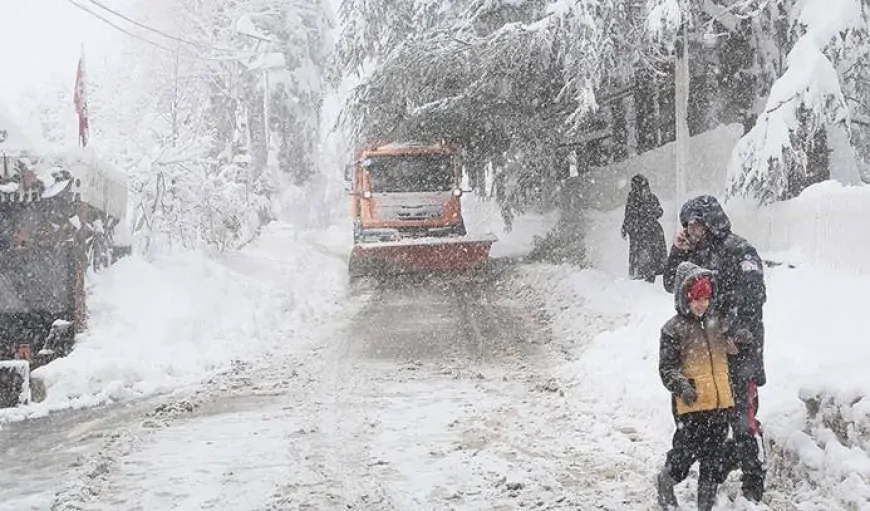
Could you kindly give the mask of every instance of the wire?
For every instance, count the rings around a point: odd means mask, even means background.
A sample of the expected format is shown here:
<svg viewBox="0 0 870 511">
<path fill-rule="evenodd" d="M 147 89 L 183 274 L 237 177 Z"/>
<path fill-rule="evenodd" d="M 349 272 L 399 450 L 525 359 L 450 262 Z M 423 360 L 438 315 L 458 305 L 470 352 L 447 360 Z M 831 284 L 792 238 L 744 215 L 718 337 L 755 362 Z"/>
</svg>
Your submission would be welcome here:
<svg viewBox="0 0 870 511">
<path fill-rule="evenodd" d="M 106 23 L 112 27 L 130 36 L 164 50 L 175 53 L 177 50 L 166 47 L 134 33 L 130 32 L 104 17 L 90 10 L 86 7 L 72 0 L 66 0 L 76 7 Z"/>
<path fill-rule="evenodd" d="M 102 15 L 93 11 L 86 6 L 78 3 L 74 0 L 67 0 L 69 3 L 100 20 L 119 31 L 129 36 L 163 50 L 177 54 L 186 58 L 210 61 L 236 61 L 247 60 L 254 55 L 231 57 L 207 57 L 190 54 L 165 46 L 147 38 L 129 31 Z"/>
<path fill-rule="evenodd" d="M 198 49 L 209 48 L 209 46 L 198 42 L 172 35 L 147 25 L 129 17 L 107 6 L 103 3 L 97 0 L 86 0 L 90 3 L 134 25 L 172 40 L 180 42 L 194 47 Z M 211 47 L 210 49 L 218 51 L 227 51 L 212 47 Z"/>
</svg>

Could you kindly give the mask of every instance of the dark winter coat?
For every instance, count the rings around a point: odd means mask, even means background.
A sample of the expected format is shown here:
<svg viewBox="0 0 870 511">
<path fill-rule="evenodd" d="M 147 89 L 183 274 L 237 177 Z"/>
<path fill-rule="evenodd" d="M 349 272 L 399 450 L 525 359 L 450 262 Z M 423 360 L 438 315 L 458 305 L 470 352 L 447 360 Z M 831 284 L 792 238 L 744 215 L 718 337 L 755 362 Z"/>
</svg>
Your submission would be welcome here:
<svg viewBox="0 0 870 511">
<path fill-rule="evenodd" d="M 664 231 L 658 220 L 662 217 L 663 211 L 658 198 L 651 190 L 647 178 L 639 174 L 632 179 L 632 186 L 627 199 L 622 230 L 623 235 L 629 236 L 630 245 L 629 260 L 629 272 L 632 278 L 650 278 L 662 274 L 667 253 L 667 247 Z"/>
<path fill-rule="evenodd" d="M 762 310 L 766 297 L 762 262 L 755 248 L 745 239 L 732 233 L 730 220 L 716 198 L 711 196 L 700 196 L 688 201 L 680 211 L 680 222 L 685 227 L 692 221 L 698 221 L 707 227 L 707 234 L 697 246 L 687 250 L 672 246 L 664 271 L 663 278 L 665 289 L 671 293 L 674 289 L 677 266 L 684 261 L 690 261 L 700 266 L 714 271 L 719 293 L 715 310 L 722 319 L 725 334 L 736 341 L 739 352 L 730 359 L 736 377 L 753 380 L 760 386 L 766 382 L 763 355 L 764 339 L 763 315 Z"/>
<path fill-rule="evenodd" d="M 666 323 L 661 330 L 659 368 L 660 376 L 664 385 L 674 396 L 675 411 L 679 415 L 696 412 L 726 409 L 735 406 L 729 378 L 728 348 L 729 344 L 722 331 L 719 319 L 714 313 L 698 318 L 690 313 L 687 298 L 687 287 L 693 279 L 703 275 L 713 276 L 711 272 L 689 262 L 683 262 L 678 267 L 675 277 L 675 307 L 678 313 Z M 692 405 L 686 404 L 679 396 L 689 384 L 696 390 L 697 399 Z M 714 284 L 714 304 L 717 291 Z"/>
</svg>

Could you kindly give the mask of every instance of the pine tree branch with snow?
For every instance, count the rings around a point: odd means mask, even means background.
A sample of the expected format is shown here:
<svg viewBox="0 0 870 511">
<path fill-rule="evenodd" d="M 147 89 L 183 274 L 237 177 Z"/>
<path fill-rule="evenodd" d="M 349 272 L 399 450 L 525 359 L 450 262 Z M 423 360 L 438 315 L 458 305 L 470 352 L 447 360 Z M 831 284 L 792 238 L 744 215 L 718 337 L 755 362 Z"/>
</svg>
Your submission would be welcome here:
<svg viewBox="0 0 870 511">
<path fill-rule="evenodd" d="M 785 60 L 785 70 L 773 84 L 765 106 L 751 131 L 738 143 L 729 166 L 727 191 L 728 197 L 749 197 L 763 204 L 789 198 L 789 182 L 806 180 L 809 172 L 807 162 L 812 140 L 821 130 L 845 137 L 843 150 L 852 153 L 849 139 L 851 110 L 843 91 L 845 74 L 837 69 L 843 61 L 865 58 L 870 48 L 857 34 L 867 33 L 868 21 L 866 10 L 855 0 L 843 0 L 832 3 L 815 0 L 807 0 L 790 4 L 790 33 L 793 39 Z M 838 162 L 831 170 L 832 176 L 844 182 L 856 182 L 857 171 L 844 168 L 853 157 L 847 155 L 844 160 L 835 157 Z"/>
</svg>

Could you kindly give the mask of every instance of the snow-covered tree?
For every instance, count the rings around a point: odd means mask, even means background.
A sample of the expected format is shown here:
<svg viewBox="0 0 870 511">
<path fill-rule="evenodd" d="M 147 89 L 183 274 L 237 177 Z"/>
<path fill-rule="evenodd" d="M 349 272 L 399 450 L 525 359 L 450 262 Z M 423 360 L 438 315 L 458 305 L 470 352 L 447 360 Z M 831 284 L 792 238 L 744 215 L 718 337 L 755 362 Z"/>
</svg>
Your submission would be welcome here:
<svg viewBox="0 0 870 511">
<path fill-rule="evenodd" d="M 831 4 L 814 0 L 790 0 L 775 3 L 746 0 L 719 4 L 716 0 L 651 0 L 648 4 L 648 29 L 661 40 L 671 45 L 678 40 L 677 33 L 684 28 L 689 31 L 690 60 L 712 63 L 713 77 L 720 90 L 711 90 L 709 117 L 715 122 L 742 122 L 748 131 L 735 150 L 729 168 L 727 196 L 748 196 L 762 203 L 789 198 L 811 183 L 831 177 L 846 182 L 857 182 L 853 144 L 849 126 L 850 110 L 862 104 L 857 99 L 850 109 L 845 96 L 857 98 L 861 63 L 865 60 L 868 48 L 861 35 L 867 33 L 867 15 L 858 0 L 843 0 Z"/>
<path fill-rule="evenodd" d="M 150 0 L 124 13 L 128 20 L 111 13 L 103 13 L 130 32 L 151 42 L 131 39 L 121 58 L 114 62 L 112 91 L 94 90 L 92 106 L 96 118 L 94 144 L 131 172 L 137 233 L 150 250 L 169 244 L 191 248 L 206 244 L 223 250 L 249 240 L 263 222 L 272 217 L 272 203 L 289 184 L 305 184 L 316 172 L 322 69 L 326 56 L 330 14 L 321 0 L 217 0 L 209 3 L 196 0 Z"/>
<path fill-rule="evenodd" d="M 633 15 L 622 2 L 465 0 L 458 1 L 373 2 L 366 0 L 344 0 L 341 8 L 343 31 L 337 53 L 336 75 L 359 72 L 364 79 L 346 105 L 344 120 L 352 126 L 358 143 L 379 139 L 451 140 L 463 148 L 469 170 L 479 171 L 491 164 L 496 170 L 497 196 L 506 209 L 521 209 L 532 203 L 555 198 L 558 168 L 558 146 L 572 130 L 582 126 L 588 113 L 597 107 L 595 91 L 603 82 L 624 80 L 631 62 L 623 58 L 632 51 L 633 25 L 622 23 Z M 481 178 L 472 171 L 472 185 L 481 185 Z"/>
<path fill-rule="evenodd" d="M 806 0 L 773 5 L 768 3 L 764 9 L 777 9 L 777 14 L 786 16 L 788 27 L 783 70 L 772 85 L 767 101 L 751 131 L 737 145 L 729 169 L 728 196 L 747 196 L 765 204 L 795 195 L 794 182 L 812 182 L 814 171 L 812 161 L 818 158 L 820 132 L 829 141 L 832 161 L 831 177 L 847 183 L 856 183 L 859 179 L 851 139 L 851 110 L 847 94 L 858 107 L 862 102 L 855 93 L 862 89 L 859 83 L 866 83 L 865 64 L 870 47 L 866 43 L 868 20 L 866 7 L 856 0 L 841 0 L 832 3 L 815 0 Z"/>
</svg>

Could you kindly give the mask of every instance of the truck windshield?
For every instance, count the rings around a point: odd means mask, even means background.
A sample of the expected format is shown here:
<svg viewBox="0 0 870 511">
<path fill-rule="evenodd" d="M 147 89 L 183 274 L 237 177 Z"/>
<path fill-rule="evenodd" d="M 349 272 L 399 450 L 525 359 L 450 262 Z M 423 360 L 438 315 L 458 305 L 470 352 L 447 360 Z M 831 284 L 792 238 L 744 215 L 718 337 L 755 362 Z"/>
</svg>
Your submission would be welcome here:
<svg viewBox="0 0 870 511">
<path fill-rule="evenodd" d="M 415 155 L 413 156 L 382 156 L 369 158 L 367 167 L 372 192 L 378 193 L 450 191 L 454 186 L 453 171 L 450 157 L 443 155 Z"/>
</svg>

